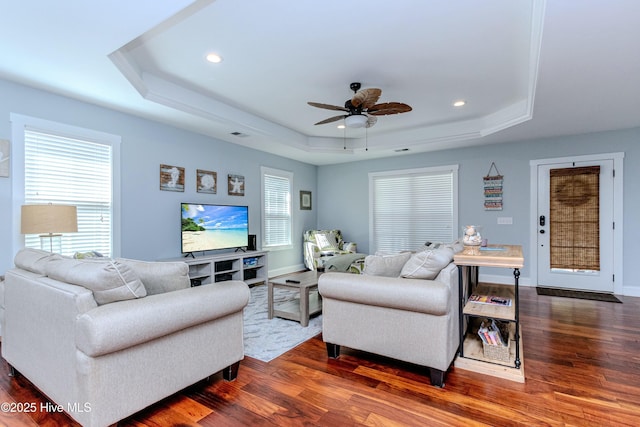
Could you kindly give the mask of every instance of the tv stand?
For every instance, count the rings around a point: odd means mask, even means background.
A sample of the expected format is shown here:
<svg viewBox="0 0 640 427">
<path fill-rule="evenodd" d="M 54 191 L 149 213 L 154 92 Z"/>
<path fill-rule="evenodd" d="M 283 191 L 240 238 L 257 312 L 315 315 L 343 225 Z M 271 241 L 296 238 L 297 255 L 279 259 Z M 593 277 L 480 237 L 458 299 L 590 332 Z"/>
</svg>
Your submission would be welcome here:
<svg viewBox="0 0 640 427">
<path fill-rule="evenodd" d="M 242 247 L 237 247 L 234 252 L 243 251 L 241 252 L 246 252 L 246 250 Z"/>
<path fill-rule="evenodd" d="M 188 254 L 180 260 L 188 264 L 189 268 L 189 276 L 192 286 L 206 285 L 229 280 L 242 280 L 250 286 L 264 283 L 266 285 L 268 281 L 268 257 L 266 251 L 244 251 L 242 252 L 237 252 L 214 255 L 208 255 L 195 257 L 191 252 L 191 259 Z"/>
</svg>

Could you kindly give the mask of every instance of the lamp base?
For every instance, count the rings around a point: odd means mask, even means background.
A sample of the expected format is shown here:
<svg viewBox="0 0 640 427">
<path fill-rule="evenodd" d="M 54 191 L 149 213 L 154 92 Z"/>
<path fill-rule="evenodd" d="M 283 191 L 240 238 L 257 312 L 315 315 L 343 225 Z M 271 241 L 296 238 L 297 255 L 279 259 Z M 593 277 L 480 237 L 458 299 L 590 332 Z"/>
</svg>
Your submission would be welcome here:
<svg viewBox="0 0 640 427">
<path fill-rule="evenodd" d="M 54 253 L 61 253 L 62 249 L 62 234 L 56 234 L 50 233 L 48 234 L 44 234 L 40 235 L 41 247 L 42 250 L 47 251 Z"/>
</svg>

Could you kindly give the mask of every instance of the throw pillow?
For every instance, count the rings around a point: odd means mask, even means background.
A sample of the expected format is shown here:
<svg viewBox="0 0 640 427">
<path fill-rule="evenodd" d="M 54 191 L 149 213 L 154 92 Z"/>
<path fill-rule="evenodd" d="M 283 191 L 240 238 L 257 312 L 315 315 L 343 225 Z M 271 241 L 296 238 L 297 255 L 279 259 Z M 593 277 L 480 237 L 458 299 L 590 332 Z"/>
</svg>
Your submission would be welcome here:
<svg viewBox="0 0 640 427">
<path fill-rule="evenodd" d="M 146 290 L 141 280 L 132 268 L 116 260 L 95 258 L 82 260 L 70 259 L 59 259 L 51 261 L 46 265 L 46 273 L 50 278 L 84 287 L 92 291 L 97 304 L 101 305 L 113 302 L 143 297 L 147 295 Z"/>
<path fill-rule="evenodd" d="M 454 253 L 452 249 L 447 247 L 443 247 L 433 250 L 426 250 L 413 255 L 402 268 L 401 272 L 401 276 L 405 278 L 424 279 L 431 280 L 435 279 L 439 272 L 453 260 Z"/>
<path fill-rule="evenodd" d="M 324 233 L 317 233 L 315 236 L 317 245 L 321 253 L 333 253 L 339 251 L 338 240 L 336 234 L 332 232 L 328 232 Z"/>
<path fill-rule="evenodd" d="M 73 258 L 78 259 L 82 259 L 93 258 L 102 257 L 104 256 L 100 253 L 96 251 L 88 251 L 86 252 L 75 252 L 73 256 Z"/>
<path fill-rule="evenodd" d="M 376 276 L 393 277 L 399 277 L 402 269 L 405 264 L 411 257 L 410 251 L 397 254 L 389 255 L 369 255 L 365 258 L 363 274 Z"/>
<path fill-rule="evenodd" d="M 46 266 L 50 261 L 63 258 L 61 255 L 33 248 L 24 248 L 17 253 L 14 259 L 15 266 L 24 270 L 43 275 L 46 275 Z"/>
<path fill-rule="evenodd" d="M 147 292 L 147 295 L 153 295 L 188 288 L 190 287 L 189 268 L 187 264 L 183 262 L 149 262 L 130 259 L 118 258 L 117 261 L 132 268 L 139 276 Z"/>
</svg>

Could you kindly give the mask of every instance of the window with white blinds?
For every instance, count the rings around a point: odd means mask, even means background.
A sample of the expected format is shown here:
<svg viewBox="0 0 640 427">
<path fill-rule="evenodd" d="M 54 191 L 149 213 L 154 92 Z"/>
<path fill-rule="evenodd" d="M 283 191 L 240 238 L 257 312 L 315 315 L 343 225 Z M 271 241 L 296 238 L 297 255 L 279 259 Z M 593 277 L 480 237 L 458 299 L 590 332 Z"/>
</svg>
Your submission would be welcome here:
<svg viewBox="0 0 640 427">
<path fill-rule="evenodd" d="M 76 252 L 97 251 L 106 256 L 112 256 L 113 241 L 112 236 L 113 225 L 112 178 L 113 150 L 111 144 L 73 138 L 27 127 L 24 132 L 25 139 L 24 154 L 24 204 L 43 204 L 47 203 L 73 205 L 77 206 L 78 233 L 64 233 L 62 240 L 62 254 L 72 254 Z M 25 235 L 25 246 L 39 248 L 41 243 L 38 235 Z"/>
<path fill-rule="evenodd" d="M 369 174 L 370 190 L 370 236 L 372 252 L 395 252 L 405 250 L 415 250 L 427 242 L 449 242 L 455 239 L 457 235 L 457 165 L 450 166 L 375 173 Z"/>
<path fill-rule="evenodd" d="M 293 173 L 264 167 L 263 166 L 262 171 L 263 239 L 263 248 L 268 248 L 289 247 L 292 243 L 291 239 L 292 221 L 292 199 L 291 195 L 292 191 Z"/>
</svg>

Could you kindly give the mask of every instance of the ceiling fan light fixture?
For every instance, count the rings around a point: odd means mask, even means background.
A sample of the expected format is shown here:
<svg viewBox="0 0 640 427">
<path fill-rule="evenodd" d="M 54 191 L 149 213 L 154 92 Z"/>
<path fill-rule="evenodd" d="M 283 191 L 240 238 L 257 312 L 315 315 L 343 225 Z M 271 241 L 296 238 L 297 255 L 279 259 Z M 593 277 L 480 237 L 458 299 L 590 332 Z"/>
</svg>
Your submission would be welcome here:
<svg viewBox="0 0 640 427">
<path fill-rule="evenodd" d="M 213 63 L 218 63 L 222 62 L 222 57 L 219 55 L 215 53 L 208 53 L 206 57 L 207 61 Z"/>
<path fill-rule="evenodd" d="M 356 115 L 351 115 L 346 117 L 344 121 L 346 126 L 350 128 L 361 128 L 366 126 L 367 122 L 367 116 L 359 114 L 354 114 Z"/>
</svg>

